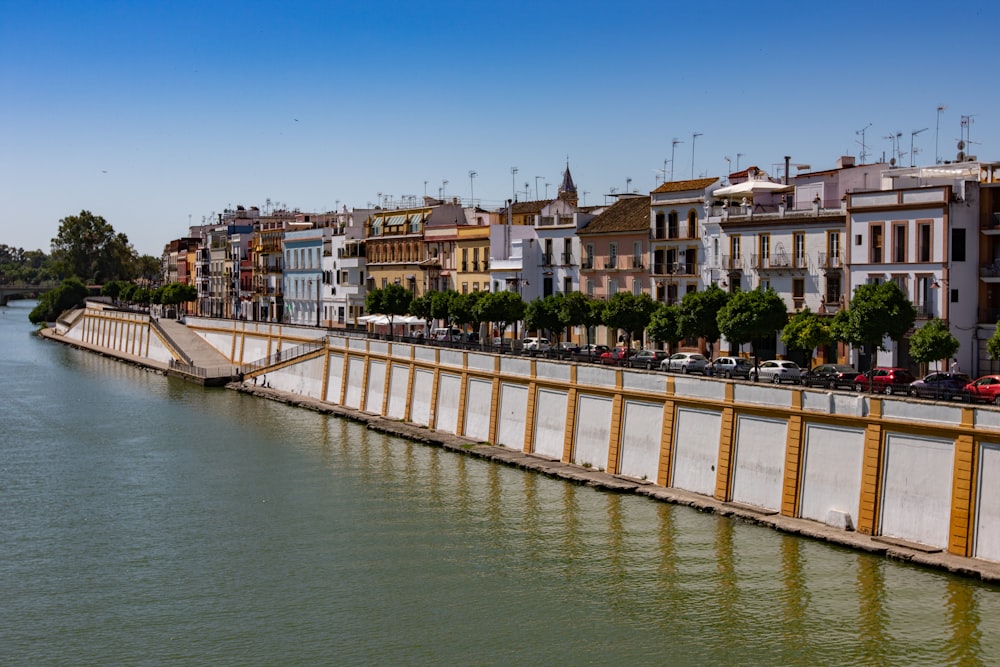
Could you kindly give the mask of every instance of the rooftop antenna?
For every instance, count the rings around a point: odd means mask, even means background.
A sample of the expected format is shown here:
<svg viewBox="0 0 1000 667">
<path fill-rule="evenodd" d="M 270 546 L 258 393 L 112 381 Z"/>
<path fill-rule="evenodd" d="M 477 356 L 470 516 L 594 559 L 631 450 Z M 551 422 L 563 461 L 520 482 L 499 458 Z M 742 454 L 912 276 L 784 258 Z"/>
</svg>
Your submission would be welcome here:
<svg viewBox="0 0 1000 667">
<path fill-rule="evenodd" d="M 582 204 L 584 206 L 586 206 L 586 195 L 590 192 L 585 190 L 581 192 L 583 197 Z"/>
<path fill-rule="evenodd" d="M 911 157 L 910 166 L 913 167 L 915 166 L 915 155 L 916 151 L 914 147 L 914 137 L 930 128 L 925 128 L 918 130 L 912 131 L 911 136 L 910 155 Z"/>
<path fill-rule="evenodd" d="M 694 132 L 692 135 L 692 156 L 691 175 L 691 179 L 694 180 L 695 168 L 695 143 L 698 136 L 702 136 L 702 133 Z"/>
<path fill-rule="evenodd" d="M 630 194 L 631 190 L 631 186 L 632 178 L 627 176 L 626 181 L 626 187 L 625 192 Z"/>
<path fill-rule="evenodd" d="M 872 127 L 872 123 L 870 123 L 860 130 L 856 131 L 856 135 L 860 135 L 861 139 L 860 144 L 862 149 L 860 155 L 860 164 L 864 165 L 868 156 L 867 147 L 865 140 L 867 128 L 868 129 Z"/>
<path fill-rule="evenodd" d="M 468 174 L 470 179 L 470 206 L 474 208 L 475 207 L 474 190 L 474 179 L 477 175 L 477 172 L 473 170 L 469 170 Z"/>
<path fill-rule="evenodd" d="M 736 169 L 738 173 L 740 170 L 740 159 L 745 155 L 742 153 L 737 153 L 736 160 L 737 164 Z"/>
<path fill-rule="evenodd" d="M 960 118 L 962 133 L 961 139 L 965 141 L 969 151 L 971 151 L 971 146 L 973 143 L 971 139 L 971 126 L 974 121 L 974 115 L 962 115 Z"/>
<path fill-rule="evenodd" d="M 935 135 L 935 164 L 940 164 L 941 160 L 939 154 L 939 131 L 941 114 L 947 107 L 943 104 L 937 106 L 936 132 Z"/>
<path fill-rule="evenodd" d="M 515 180 L 516 176 L 518 172 L 518 167 L 511 167 L 512 183 L 512 196 L 516 199 L 517 194 Z"/>
<path fill-rule="evenodd" d="M 684 142 L 676 138 L 675 137 L 672 141 L 672 146 L 670 163 L 671 167 L 670 174 L 670 180 L 673 181 L 673 171 L 675 163 L 674 159 L 675 155 L 675 146 Z"/>
<path fill-rule="evenodd" d="M 538 183 L 539 179 L 540 179 L 544 180 L 544 176 L 536 176 L 535 179 L 535 195 L 536 193 L 535 199 L 538 200 L 539 198 L 539 187 Z"/>
</svg>

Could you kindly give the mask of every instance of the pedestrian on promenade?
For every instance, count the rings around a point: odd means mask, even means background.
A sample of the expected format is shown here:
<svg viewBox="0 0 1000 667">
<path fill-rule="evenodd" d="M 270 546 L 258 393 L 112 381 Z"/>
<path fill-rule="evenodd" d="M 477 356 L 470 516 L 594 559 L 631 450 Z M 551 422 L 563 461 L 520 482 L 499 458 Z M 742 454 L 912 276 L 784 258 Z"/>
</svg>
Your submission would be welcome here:
<svg viewBox="0 0 1000 667">
<path fill-rule="evenodd" d="M 954 374 L 960 373 L 960 367 L 957 358 L 953 358 L 952 363 L 950 369 L 951 373 Z"/>
</svg>

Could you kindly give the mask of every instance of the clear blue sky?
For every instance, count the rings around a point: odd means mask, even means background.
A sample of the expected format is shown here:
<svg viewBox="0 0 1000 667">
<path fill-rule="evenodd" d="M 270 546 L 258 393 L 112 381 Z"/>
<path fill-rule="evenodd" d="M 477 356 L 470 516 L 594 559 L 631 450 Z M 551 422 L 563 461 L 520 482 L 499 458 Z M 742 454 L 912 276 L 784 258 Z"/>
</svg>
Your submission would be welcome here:
<svg viewBox="0 0 1000 667">
<path fill-rule="evenodd" d="M 554 194 L 567 159 L 587 204 L 599 203 L 612 188 L 651 191 L 676 138 L 674 176 L 725 175 L 729 155 L 733 169 L 755 164 L 771 172 L 785 154 L 816 169 L 832 168 L 838 155 L 861 153 L 858 130 L 865 127 L 870 161 L 892 153 L 888 135 L 902 133 L 900 149 L 908 152 L 914 129 L 918 163 L 933 163 L 938 105 L 948 106 L 940 115 L 939 147 L 942 158 L 953 158 L 962 115 L 972 115 L 972 151 L 984 160 L 999 159 L 1000 95 L 996 65 L 1000 3 L 876 2 L 828 4 L 785 2 L 425 2 L 43 2 L 0 0 L 0 243 L 47 251 L 60 219 L 86 209 L 103 216 L 142 253 L 159 255 L 165 242 L 185 234 L 189 223 L 229 207 L 277 202 L 309 212 L 369 204 L 382 194 L 470 196 L 469 170 L 476 170 L 475 198 L 491 208 L 512 194 L 511 167 L 517 166 L 516 188 Z"/>
</svg>

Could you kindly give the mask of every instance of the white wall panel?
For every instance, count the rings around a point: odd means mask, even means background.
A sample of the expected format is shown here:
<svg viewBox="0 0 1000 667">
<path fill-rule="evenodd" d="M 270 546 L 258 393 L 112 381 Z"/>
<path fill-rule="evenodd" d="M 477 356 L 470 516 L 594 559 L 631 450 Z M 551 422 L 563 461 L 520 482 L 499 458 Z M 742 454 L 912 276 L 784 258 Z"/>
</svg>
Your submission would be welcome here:
<svg viewBox="0 0 1000 667">
<path fill-rule="evenodd" d="M 620 452 L 620 473 L 626 475 L 655 482 L 657 478 L 663 423 L 663 405 L 648 402 L 626 401 L 624 405 L 624 414 Z"/>
<path fill-rule="evenodd" d="M 466 437 L 481 442 L 489 441 L 490 429 L 490 416 L 492 401 L 492 391 L 493 383 L 488 380 L 473 378 L 469 378 L 468 382 L 464 433 Z"/>
<path fill-rule="evenodd" d="M 577 403 L 576 428 L 572 462 L 580 465 L 589 464 L 596 469 L 605 468 L 608 460 L 613 402 L 610 397 L 580 394 Z"/>
<path fill-rule="evenodd" d="M 406 414 L 407 396 L 410 367 L 406 365 L 393 363 L 391 367 L 390 374 L 389 399 L 386 416 L 395 419 L 404 419 Z"/>
<path fill-rule="evenodd" d="M 975 506 L 976 515 L 974 547 L 973 556 L 994 561 L 1000 561 L 1000 443 L 982 443 L 980 447 L 978 490 Z"/>
<path fill-rule="evenodd" d="M 885 437 L 885 450 L 880 534 L 939 547 L 946 548 L 949 533 L 954 445 L 952 441 L 889 432 Z"/>
<path fill-rule="evenodd" d="M 675 421 L 671 479 L 668 483 L 670 486 L 710 496 L 714 495 L 717 478 L 718 458 L 722 419 L 721 412 L 678 407 Z"/>
<path fill-rule="evenodd" d="M 427 426 L 430 422 L 432 393 L 429 389 L 433 386 L 434 376 L 432 371 L 425 369 L 415 369 L 413 382 L 414 388 L 411 405 L 411 416 L 410 421 L 416 424 Z"/>
<path fill-rule="evenodd" d="M 542 455 L 561 460 L 563 454 L 566 426 L 566 419 L 568 399 L 567 392 L 544 389 L 539 389 L 537 393 L 535 416 L 534 452 Z"/>
<path fill-rule="evenodd" d="M 348 361 L 346 384 L 345 406 L 356 409 L 361 409 L 362 388 L 363 384 L 365 359 L 363 357 L 351 356 Z"/>
<path fill-rule="evenodd" d="M 803 437 L 800 517 L 823 522 L 827 521 L 831 510 L 849 513 L 855 526 L 858 522 L 864 448 L 864 429 L 838 427 L 826 425 L 806 424 Z"/>
<path fill-rule="evenodd" d="M 461 387 L 461 377 L 455 374 L 445 373 L 440 373 L 436 409 L 435 428 L 439 431 L 456 434 L 458 426 L 458 406 Z"/>
<path fill-rule="evenodd" d="M 368 382 L 365 397 L 365 410 L 377 414 L 381 415 L 383 402 L 385 397 L 385 384 L 386 362 L 379 360 L 370 359 L 369 366 Z"/>
<path fill-rule="evenodd" d="M 735 435 L 732 500 L 737 502 L 780 511 L 784 474 L 784 465 L 787 431 L 787 421 L 740 414 L 737 418 Z"/>
<path fill-rule="evenodd" d="M 497 444 L 520 450 L 524 448 L 528 391 L 526 386 L 506 383 L 501 385 Z"/>
</svg>

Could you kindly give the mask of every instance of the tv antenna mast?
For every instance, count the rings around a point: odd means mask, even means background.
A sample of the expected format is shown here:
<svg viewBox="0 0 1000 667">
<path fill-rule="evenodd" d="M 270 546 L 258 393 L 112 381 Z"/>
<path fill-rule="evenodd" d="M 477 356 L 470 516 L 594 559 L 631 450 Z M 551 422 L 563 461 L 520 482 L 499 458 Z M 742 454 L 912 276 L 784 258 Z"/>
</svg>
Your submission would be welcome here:
<svg viewBox="0 0 1000 667">
<path fill-rule="evenodd" d="M 855 134 L 861 136 L 861 141 L 859 142 L 861 146 L 860 160 L 860 164 L 864 165 L 868 156 L 865 138 L 867 129 L 872 128 L 872 123 L 859 130 Z"/>
</svg>

